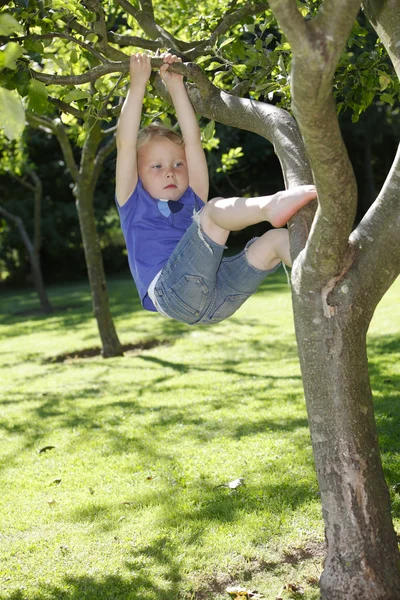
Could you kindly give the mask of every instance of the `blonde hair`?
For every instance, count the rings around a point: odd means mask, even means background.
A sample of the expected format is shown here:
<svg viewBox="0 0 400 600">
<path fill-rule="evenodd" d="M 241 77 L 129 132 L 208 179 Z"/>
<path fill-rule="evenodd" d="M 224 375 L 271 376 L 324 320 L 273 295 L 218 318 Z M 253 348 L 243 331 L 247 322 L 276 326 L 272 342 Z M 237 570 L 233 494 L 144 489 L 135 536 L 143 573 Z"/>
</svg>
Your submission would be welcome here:
<svg viewBox="0 0 400 600">
<path fill-rule="evenodd" d="M 184 146 L 184 141 L 181 135 L 177 132 L 161 124 L 152 124 L 146 127 L 145 127 L 139 131 L 137 139 L 137 150 L 141 149 L 144 145 L 154 140 L 159 140 L 166 139 L 175 144 L 180 146 Z"/>
</svg>

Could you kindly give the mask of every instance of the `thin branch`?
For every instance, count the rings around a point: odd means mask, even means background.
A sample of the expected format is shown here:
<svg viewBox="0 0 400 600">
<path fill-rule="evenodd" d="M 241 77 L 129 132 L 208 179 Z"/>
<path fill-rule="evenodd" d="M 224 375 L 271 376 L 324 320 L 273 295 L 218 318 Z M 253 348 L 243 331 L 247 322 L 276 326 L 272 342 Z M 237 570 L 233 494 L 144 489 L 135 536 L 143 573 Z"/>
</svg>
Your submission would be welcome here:
<svg viewBox="0 0 400 600">
<path fill-rule="evenodd" d="M 148 13 L 150 17 L 154 20 L 154 12 L 153 5 L 151 0 L 139 0 L 140 2 L 141 8 L 143 12 Z"/>
<path fill-rule="evenodd" d="M 351 236 L 351 246 L 357 250 L 357 291 L 353 290 L 362 298 L 369 296 L 373 310 L 388 288 L 400 273 L 400 209 L 399 200 L 400 178 L 400 144 L 399 146 L 393 164 L 379 195 Z"/>
<path fill-rule="evenodd" d="M 103 106 L 101 110 L 100 110 L 98 114 L 99 118 L 106 117 L 108 113 L 107 105 L 110 100 L 112 97 L 115 91 L 118 87 L 121 81 L 123 76 L 121 74 L 117 81 L 110 91 L 104 99 L 103 102 Z"/>
<path fill-rule="evenodd" d="M 192 61 L 203 54 L 208 47 L 212 47 L 219 36 L 223 35 L 233 26 L 241 21 L 247 16 L 256 15 L 268 9 L 268 4 L 264 2 L 260 2 L 253 5 L 246 5 L 233 12 L 228 11 L 217 25 L 209 38 L 203 41 L 195 43 L 180 43 L 180 47 L 186 56 L 187 60 Z"/>
<path fill-rule="evenodd" d="M 64 39 L 78 45 L 89 52 L 98 59 L 102 63 L 106 62 L 106 59 L 89 44 L 67 33 L 52 32 L 45 34 L 32 34 L 25 36 L 21 36 L 13 38 L 10 38 L 11 41 L 22 42 L 27 39 L 34 41 L 44 39 L 51 39 L 55 38 Z"/>
<path fill-rule="evenodd" d="M 59 19 L 64 22 L 67 26 L 69 28 L 75 31 L 81 35 L 85 38 L 91 33 L 90 29 L 87 28 L 82 25 L 71 15 L 67 16 L 64 16 Z"/>
<path fill-rule="evenodd" d="M 33 127 L 42 129 L 46 131 L 50 131 L 55 135 L 56 135 L 61 147 L 62 152 L 68 169 L 73 180 L 76 181 L 79 175 L 79 171 L 74 158 L 72 147 L 64 128 L 58 119 L 54 120 L 47 117 L 35 115 L 36 114 L 26 111 L 26 119 L 29 125 L 33 126 Z"/>
<path fill-rule="evenodd" d="M 129 58 L 125 61 L 108 62 L 96 66 L 79 75 L 64 75 L 46 74 L 30 69 L 31 75 L 36 79 L 46 84 L 73 85 L 79 85 L 96 81 L 99 78 L 105 75 L 113 73 L 129 73 Z"/>
<path fill-rule="evenodd" d="M 105 145 L 102 146 L 96 156 L 94 165 L 93 174 L 93 180 L 95 186 L 102 169 L 102 168 L 107 157 L 115 150 L 116 144 L 116 137 L 114 133 Z M 114 128 L 114 132 L 116 131 L 116 127 Z"/>
<path fill-rule="evenodd" d="M 110 42 L 117 44 L 121 46 L 127 46 L 138 47 L 156 52 L 161 46 L 160 42 L 147 39 L 135 36 L 125 35 L 108 32 L 108 38 Z"/>
<path fill-rule="evenodd" d="M 31 258 L 34 254 L 34 248 L 25 228 L 23 221 L 20 217 L 13 214 L 8 211 L 0 205 L 0 213 L 3 217 L 12 222 L 16 225 L 23 240 L 25 246 Z"/>
<path fill-rule="evenodd" d="M 122 7 L 127 13 L 134 17 L 141 28 L 151 39 L 161 41 L 165 47 L 173 49 L 176 53 L 180 54 L 181 51 L 180 46 L 180 42 L 165 29 L 155 22 L 153 11 L 139 10 L 135 7 L 127 0 L 116 0 L 116 3 Z"/>
<path fill-rule="evenodd" d="M 34 237 L 33 235 L 34 252 L 35 256 L 39 259 L 39 253 L 41 245 L 41 210 L 42 206 L 43 186 L 41 180 L 33 168 L 28 166 L 27 171 L 29 175 L 32 179 L 34 183 Z"/>
<path fill-rule="evenodd" d="M 71 105 L 56 98 L 48 96 L 48 101 L 59 109 L 63 112 L 70 114 L 75 117 L 82 120 L 85 119 L 85 113 L 71 106 Z"/>
<path fill-rule="evenodd" d="M 304 45 L 311 42 L 309 29 L 307 23 L 302 16 L 297 7 L 296 0 L 270 0 L 269 4 L 281 27 L 289 41 L 293 51 L 302 52 L 304 49 Z"/>
<path fill-rule="evenodd" d="M 96 45 L 98 48 L 104 55 L 113 60 L 119 60 L 123 59 L 123 53 L 119 50 L 110 46 L 109 44 L 106 20 L 104 10 L 99 0 L 86 0 L 87 8 L 96 15 L 96 19 L 92 24 L 92 31 L 97 35 L 98 39 Z"/>
<path fill-rule="evenodd" d="M 54 75 L 41 73 L 31 69 L 30 72 L 33 77 L 46 84 L 58 85 L 79 85 L 92 82 L 105 75 L 115 73 L 128 74 L 130 62 L 129 57 L 124 61 L 108 62 L 104 64 L 94 67 L 79 75 Z M 189 63 L 175 63 L 170 66 L 170 70 L 185 76 L 191 71 L 187 70 Z M 159 69 L 163 62 L 161 58 L 151 58 L 151 65 L 153 69 Z"/>
<path fill-rule="evenodd" d="M 398 77 L 400 78 L 400 34 L 399 30 L 400 16 L 400 2 L 383 2 L 375 0 L 364 0 L 363 7 L 368 19 L 374 27 L 390 58 L 393 64 Z"/>
<path fill-rule="evenodd" d="M 86 7 L 90 10 L 89 11 L 94 13 L 96 18 L 92 23 L 92 30 L 98 37 L 98 44 L 101 49 L 103 43 L 107 43 L 107 31 L 105 19 L 104 11 L 102 6 L 98 0 L 85 0 Z"/>
<path fill-rule="evenodd" d="M 35 190 L 35 186 L 27 180 L 25 176 L 21 177 L 20 176 L 16 176 L 14 173 L 10 172 L 9 174 L 8 172 L 9 177 L 13 179 L 16 182 L 22 185 L 28 189 L 33 192 Z"/>
<path fill-rule="evenodd" d="M 116 4 L 118 5 L 135 19 L 143 30 L 150 38 L 155 39 L 158 37 L 158 31 L 155 24 L 154 20 L 151 15 L 140 10 L 135 7 L 127 0 L 116 0 Z"/>
</svg>

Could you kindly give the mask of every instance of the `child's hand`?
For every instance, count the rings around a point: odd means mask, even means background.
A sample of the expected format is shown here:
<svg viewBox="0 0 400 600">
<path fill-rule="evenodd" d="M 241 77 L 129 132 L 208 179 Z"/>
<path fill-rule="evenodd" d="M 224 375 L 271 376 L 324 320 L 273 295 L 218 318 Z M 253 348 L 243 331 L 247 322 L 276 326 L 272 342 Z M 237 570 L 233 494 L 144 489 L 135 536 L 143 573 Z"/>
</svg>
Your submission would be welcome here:
<svg viewBox="0 0 400 600">
<path fill-rule="evenodd" d="M 151 72 L 151 61 L 150 56 L 144 53 L 139 53 L 131 55 L 130 60 L 130 80 L 131 84 L 138 85 L 145 85 L 149 79 Z"/>
<path fill-rule="evenodd" d="M 160 76 L 167 86 L 168 87 L 177 83 L 181 83 L 183 79 L 181 75 L 169 71 L 169 65 L 178 62 L 182 62 L 182 60 L 178 57 L 169 53 L 162 53 L 161 57 L 165 63 L 160 67 Z"/>
</svg>

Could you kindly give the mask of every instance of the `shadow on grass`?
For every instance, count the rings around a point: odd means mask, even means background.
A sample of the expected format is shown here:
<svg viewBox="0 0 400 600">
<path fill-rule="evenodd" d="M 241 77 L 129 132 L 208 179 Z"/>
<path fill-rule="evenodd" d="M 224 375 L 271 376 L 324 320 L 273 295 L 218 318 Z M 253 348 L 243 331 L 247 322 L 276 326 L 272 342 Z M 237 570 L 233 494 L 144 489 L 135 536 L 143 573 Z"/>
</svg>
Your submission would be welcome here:
<svg viewBox="0 0 400 600">
<path fill-rule="evenodd" d="M 130 579 L 114 575 L 108 575 L 99 580 L 91 576 L 73 577 L 66 577 L 64 581 L 64 587 L 47 585 L 43 586 L 43 590 L 29 596 L 22 590 L 15 591 L 9 595 L 0 594 L 0 600 L 26 600 L 27 596 L 31 600 L 87 600 L 144 600 L 148 598 L 160 600 L 177 600 L 184 597 L 179 595 L 178 582 L 180 580 L 179 569 L 170 567 L 169 582 L 164 580 L 162 586 L 157 584 L 155 580 L 143 571 L 135 572 Z"/>
<path fill-rule="evenodd" d="M 385 477 L 389 487 L 393 494 L 392 512 L 394 517 L 400 518 L 400 501 L 398 500 L 400 476 L 400 462 L 399 458 L 400 448 L 400 376 L 393 367 L 399 363 L 400 357 L 400 337 L 395 335 L 387 335 L 383 336 L 369 336 L 368 341 L 369 368 L 370 378 L 374 401 L 374 410 Z"/>
<path fill-rule="evenodd" d="M 76 326 L 94 318 L 92 310 L 92 303 L 90 289 L 86 282 L 75 283 L 48 287 L 48 293 L 55 310 L 55 313 L 47 314 L 42 313 L 35 293 L 30 288 L 13 290 L 13 289 L 2 291 L 2 306 L 0 312 L 0 324 L 9 324 L 21 322 L 28 320 L 41 323 L 42 327 L 47 323 L 54 323 L 55 319 L 60 326 Z M 128 276 L 111 278 L 107 281 L 111 310 L 114 319 L 134 312 L 143 311 L 132 277 Z M 288 290 L 284 273 L 276 273 L 269 277 L 259 288 L 259 292 L 280 293 Z"/>
</svg>

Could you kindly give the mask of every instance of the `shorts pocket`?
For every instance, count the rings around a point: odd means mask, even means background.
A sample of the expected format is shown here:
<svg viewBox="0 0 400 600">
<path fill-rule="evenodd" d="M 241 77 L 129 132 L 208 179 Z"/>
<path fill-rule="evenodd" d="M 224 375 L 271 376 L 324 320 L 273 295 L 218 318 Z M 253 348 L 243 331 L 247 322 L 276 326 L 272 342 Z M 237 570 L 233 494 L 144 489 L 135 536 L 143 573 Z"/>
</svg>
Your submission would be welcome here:
<svg viewBox="0 0 400 600">
<path fill-rule="evenodd" d="M 227 296 L 224 301 L 209 317 L 209 321 L 213 323 L 219 322 L 229 317 L 235 313 L 241 306 L 252 294 L 237 294 L 235 295 Z"/>
<path fill-rule="evenodd" d="M 167 290 L 167 294 L 173 307 L 176 303 L 176 310 L 184 310 L 191 315 L 198 317 L 204 310 L 207 304 L 209 293 L 208 287 L 204 280 L 199 276 L 189 275 L 184 275 L 171 288 Z"/>
</svg>

